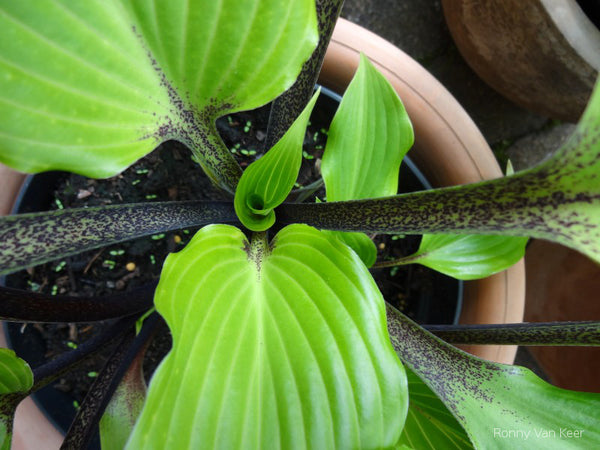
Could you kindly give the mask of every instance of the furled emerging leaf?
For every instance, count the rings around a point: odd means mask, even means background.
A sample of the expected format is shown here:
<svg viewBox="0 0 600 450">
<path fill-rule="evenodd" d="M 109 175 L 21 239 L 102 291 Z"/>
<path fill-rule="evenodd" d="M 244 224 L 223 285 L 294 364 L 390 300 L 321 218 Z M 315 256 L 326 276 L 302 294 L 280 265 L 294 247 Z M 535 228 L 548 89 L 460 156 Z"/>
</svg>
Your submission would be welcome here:
<svg viewBox="0 0 600 450">
<path fill-rule="evenodd" d="M 288 226 L 277 234 L 271 247 L 258 235 L 250 245 L 239 229 L 225 225 L 214 225 L 201 229 L 184 250 L 167 258 L 156 297 L 157 310 L 164 316 L 173 334 L 173 348 L 153 377 L 144 409 L 128 443 L 130 449 L 157 448 L 287 448 L 389 448 L 397 442 L 406 416 L 407 400 L 406 375 L 389 342 L 383 299 L 370 275 L 356 255 L 339 241 L 328 239 L 315 229 L 302 225 Z"/>
<path fill-rule="evenodd" d="M 0 59 L 0 161 L 20 170 L 31 172 L 60 169 L 95 177 L 107 177 L 116 174 L 166 140 L 178 139 L 190 147 L 209 175 L 231 190 L 240 174 L 239 167 L 218 136 L 214 124 L 216 117 L 237 110 L 254 108 L 270 101 L 292 84 L 304 61 L 310 56 L 318 40 L 314 0 L 287 2 L 276 0 L 89 0 L 83 1 L 49 0 L 22 1 L 0 0 L 0 40 L 3 44 Z"/>
<path fill-rule="evenodd" d="M 443 342 L 423 329 L 399 312 L 388 306 L 388 325 L 393 343 L 402 361 L 414 371 L 441 400 L 463 426 L 476 448 L 563 449 L 599 448 L 600 444 L 600 394 L 587 393 L 564 390 L 548 384 L 523 367 L 512 366 L 481 360 Z"/>
<path fill-rule="evenodd" d="M 389 196 L 397 193 L 399 168 L 403 158 L 413 144 L 414 136 L 411 123 L 398 95 L 385 77 L 361 54 L 359 67 L 346 91 L 330 127 L 328 139 L 321 166 L 328 202 Z M 333 232 L 337 237 L 357 251 L 367 266 L 371 266 L 375 262 L 377 251 L 374 245 L 366 235 Z"/>
<path fill-rule="evenodd" d="M 506 269 L 522 258 L 524 254 L 527 238 L 521 237 L 492 236 L 482 235 L 452 235 L 441 234 L 437 235 L 424 235 L 418 251 L 414 254 L 397 261 L 399 264 L 418 263 L 458 279 L 467 280 L 482 278 Z"/>
<path fill-rule="evenodd" d="M 234 203 L 236 212 L 241 222 L 248 228 L 254 231 L 263 231 L 271 227 L 275 221 L 275 214 L 273 209 L 281 204 L 294 186 L 302 161 L 302 148 L 307 125 L 313 108 L 320 91 L 317 91 L 313 96 L 303 111 L 280 140 L 262 157 L 250 165 L 244 172 L 236 190 Z"/>
<path fill-rule="evenodd" d="M 18 404 L 27 394 L 33 385 L 33 374 L 27 362 L 17 357 L 14 351 L 0 347 L 0 449 L 5 450 L 10 449 L 13 421 L 15 410 Z"/>
</svg>

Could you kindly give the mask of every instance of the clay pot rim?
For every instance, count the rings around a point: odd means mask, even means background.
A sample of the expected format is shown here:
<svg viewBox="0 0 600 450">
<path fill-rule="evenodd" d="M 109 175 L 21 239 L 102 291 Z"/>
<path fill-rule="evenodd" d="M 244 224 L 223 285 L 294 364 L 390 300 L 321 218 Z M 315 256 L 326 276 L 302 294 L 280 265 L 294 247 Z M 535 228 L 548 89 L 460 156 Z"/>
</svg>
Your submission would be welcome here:
<svg viewBox="0 0 600 450">
<path fill-rule="evenodd" d="M 442 186 L 469 183 L 502 176 L 502 172 L 489 146 L 475 124 L 453 96 L 425 69 L 408 55 L 387 41 L 367 30 L 344 19 L 339 19 L 326 55 L 319 81 L 324 85 L 340 93 L 344 91 L 358 66 L 360 52 L 364 53 L 388 79 L 401 98 L 413 124 L 415 135 L 415 146 L 408 154 L 435 186 Z M 460 323 L 509 323 L 522 322 L 525 302 L 525 264 L 521 261 L 507 270 L 484 279 L 466 282 Z M 517 346 L 471 346 L 463 348 L 482 358 L 508 364 L 514 363 Z"/>
<path fill-rule="evenodd" d="M 411 155 L 421 168 L 430 162 L 434 167 L 425 173 L 434 185 L 448 185 L 472 182 L 502 175 L 494 156 L 477 127 L 448 91 L 419 64 L 393 45 L 365 29 L 340 18 L 326 56 L 320 81 L 323 85 L 341 93 L 345 88 L 358 65 L 359 53 L 363 52 L 383 71 L 400 95 L 413 122 L 416 138 L 416 145 Z M 461 322 L 476 323 L 522 322 L 524 303 L 524 270 L 522 261 L 509 270 L 485 279 L 467 283 Z M 62 436 L 37 408 L 32 399 L 28 398 L 22 402 L 17 411 L 13 436 L 13 449 L 58 448 L 62 440 Z M 10 211 L 24 178 L 21 174 L 0 165 L 0 215 Z M 516 347 L 488 346 L 473 349 L 478 356 L 506 363 L 513 363 Z M 462 173 L 456 173 L 455 166 L 458 161 L 463 161 Z M 0 346 L 4 340 L 3 333 L 0 337 Z M 439 161 L 444 156 L 448 161 Z"/>
<path fill-rule="evenodd" d="M 597 51 L 600 47 L 600 31 L 589 18 L 581 8 L 576 0 L 540 0 L 541 4 L 557 29 L 561 32 L 564 37 L 576 53 L 591 66 L 596 70 L 600 72 L 600 55 Z"/>
</svg>

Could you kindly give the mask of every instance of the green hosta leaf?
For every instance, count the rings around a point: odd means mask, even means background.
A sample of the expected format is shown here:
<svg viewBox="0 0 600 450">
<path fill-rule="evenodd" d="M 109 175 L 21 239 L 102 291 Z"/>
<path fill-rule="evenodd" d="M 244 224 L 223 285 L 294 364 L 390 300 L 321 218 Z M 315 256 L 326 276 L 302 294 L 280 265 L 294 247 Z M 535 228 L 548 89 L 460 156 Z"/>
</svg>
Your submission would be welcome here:
<svg viewBox="0 0 600 450">
<path fill-rule="evenodd" d="M 0 395 L 4 395 L 12 393 L 25 392 L 29 391 L 33 384 L 33 375 L 29 366 L 25 361 L 17 357 L 14 351 L 0 347 Z"/>
<path fill-rule="evenodd" d="M 473 447 L 465 431 L 435 394 L 410 370 L 406 368 L 409 392 L 409 408 L 407 417 L 400 441 L 411 448 L 422 450 L 429 449 L 433 450 L 442 449 L 472 449 Z"/>
<path fill-rule="evenodd" d="M 551 240 L 580 251 L 600 262 L 600 135 L 600 89 L 597 85 L 586 110 L 574 133 L 552 157 L 535 168 L 506 177 L 474 184 L 400 195 L 386 198 L 334 203 L 282 205 L 278 211 L 279 219 L 284 223 L 305 223 L 321 228 L 346 231 L 381 232 L 412 234 L 439 233 L 527 236 Z"/>
<path fill-rule="evenodd" d="M 31 172 L 61 169 L 96 177 L 106 177 L 116 174 L 166 140 L 177 139 L 190 146 L 209 175 L 232 190 L 240 174 L 239 167 L 216 133 L 214 121 L 218 116 L 237 110 L 254 108 L 270 101 L 290 86 L 317 43 L 315 1 L 284 2 L 276 0 L 95 0 L 77 1 L 55 0 L 22 1 L 0 0 L 0 40 L 4 43 L 0 63 L 0 161 L 20 170 Z"/>
<path fill-rule="evenodd" d="M 397 263 L 418 263 L 458 279 L 467 280 L 482 278 L 501 271 L 511 266 L 523 257 L 528 238 L 517 237 L 475 235 L 441 235 L 424 235 L 419 248 L 415 254 L 402 259 Z"/>
<path fill-rule="evenodd" d="M 200 230 L 184 250 L 167 258 L 156 297 L 156 306 L 172 330 L 174 347 L 154 375 L 143 412 L 128 443 L 128 448 L 384 448 L 393 446 L 399 438 L 406 413 L 407 397 L 405 372 L 389 344 L 383 299 L 370 275 L 358 258 L 348 247 L 310 227 L 295 224 L 280 231 L 270 247 L 257 236 L 250 245 L 241 231 L 231 226 L 215 225 Z"/>
<path fill-rule="evenodd" d="M 393 344 L 403 362 L 413 370 L 442 401 L 464 428 L 476 448 L 562 449 L 571 448 L 598 448 L 600 444 L 600 394 L 587 393 L 564 390 L 551 385 L 538 378 L 528 369 L 481 360 L 445 343 L 424 330 L 401 313 L 388 306 L 388 324 Z"/>
<path fill-rule="evenodd" d="M 363 233 L 342 232 L 323 230 L 322 232 L 340 240 L 354 250 L 364 263 L 366 267 L 370 267 L 375 263 L 377 256 L 377 249 L 370 237 Z"/>
<path fill-rule="evenodd" d="M 397 194 L 399 169 L 403 158 L 413 143 L 414 137 L 411 122 L 397 94 L 386 78 L 361 54 L 359 67 L 346 91 L 329 129 L 328 139 L 322 162 L 321 169 L 326 188 L 328 202 L 387 196 Z M 365 234 L 361 239 L 358 234 L 345 234 L 339 232 L 335 235 L 356 251 L 368 268 L 375 262 L 377 251 L 375 246 Z"/>
<path fill-rule="evenodd" d="M 329 129 L 327 143 L 322 162 L 321 169 L 327 192 L 328 202 L 379 197 L 397 194 L 399 169 L 403 158 L 413 143 L 414 137 L 411 122 L 397 94 L 386 78 L 361 54 L 360 64 L 354 77 L 346 91 Z"/>
<path fill-rule="evenodd" d="M 278 142 L 261 158 L 251 164 L 245 171 L 236 190 L 234 203 L 236 212 L 241 222 L 248 228 L 254 231 L 263 231 L 271 227 L 275 221 L 275 214 L 273 209 L 281 204 L 294 186 L 302 161 L 302 147 L 307 125 L 313 108 L 320 91 L 317 91 L 313 96 L 302 113 Z"/>
<path fill-rule="evenodd" d="M 17 357 L 14 351 L 2 347 L 0 350 L 0 449 L 10 449 L 13 421 L 16 408 L 19 402 L 26 396 L 33 385 L 33 374 L 27 362 Z"/>
</svg>

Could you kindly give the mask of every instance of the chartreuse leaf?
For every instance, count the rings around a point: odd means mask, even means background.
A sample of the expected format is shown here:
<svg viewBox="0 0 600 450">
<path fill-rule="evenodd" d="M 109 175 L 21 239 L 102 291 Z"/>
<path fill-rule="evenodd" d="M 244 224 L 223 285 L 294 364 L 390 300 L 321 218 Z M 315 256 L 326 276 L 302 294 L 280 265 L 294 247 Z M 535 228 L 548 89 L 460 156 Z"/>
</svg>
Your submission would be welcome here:
<svg viewBox="0 0 600 450">
<path fill-rule="evenodd" d="M 544 382 L 526 368 L 495 363 L 479 359 L 445 343 L 420 327 L 398 311 L 388 305 L 388 326 L 393 344 L 403 362 L 413 370 L 441 400 L 464 428 L 476 448 L 562 449 L 571 448 L 598 448 L 600 444 L 600 394 L 578 392 L 561 389 Z"/>
<path fill-rule="evenodd" d="M 399 168 L 403 158 L 413 143 L 414 135 L 410 120 L 397 94 L 386 78 L 361 54 L 359 67 L 347 89 L 331 124 L 321 167 L 322 174 L 326 185 L 328 201 L 370 198 L 393 195 L 397 193 Z"/>
<path fill-rule="evenodd" d="M 341 232 L 325 230 L 321 230 L 324 234 L 331 236 L 340 240 L 354 250 L 364 263 L 366 267 L 370 267 L 375 263 L 377 256 L 377 249 L 374 243 L 369 236 L 363 233 Z"/>
<path fill-rule="evenodd" d="M 51 0 L 25 1 L 0 0 L 0 41 L 4 43 L 0 60 L 0 161 L 22 171 L 37 172 L 53 169 L 62 169 L 94 177 L 107 177 L 116 174 L 166 140 L 177 139 L 189 146 L 210 176 L 233 191 L 241 170 L 218 136 L 214 124 L 216 117 L 237 110 L 255 108 L 273 99 L 292 84 L 303 63 L 311 54 L 318 40 L 314 0 L 287 2 L 276 0 L 91 0 L 81 1 Z"/>
<path fill-rule="evenodd" d="M 385 198 L 333 203 L 282 205 L 278 211 L 279 219 L 284 223 L 304 223 L 321 228 L 348 231 L 380 232 L 412 234 L 434 233 L 446 234 L 450 233 L 461 234 L 466 233 L 533 237 L 551 240 L 578 250 L 600 262 L 600 135 L 600 89 L 597 84 L 587 108 L 573 134 L 552 157 L 536 167 L 510 176 L 474 184 L 399 195 Z"/>
<path fill-rule="evenodd" d="M 372 278 L 357 256 L 346 246 L 305 225 L 291 225 L 280 231 L 269 247 L 259 234 L 250 244 L 239 229 L 225 225 L 211 225 L 199 231 L 185 249 L 167 257 L 155 299 L 157 310 L 163 315 L 173 334 L 173 348 L 157 370 L 150 384 L 146 403 L 128 444 L 129 449 L 158 448 L 286 448 L 390 448 L 398 441 L 406 414 L 408 400 L 405 373 L 390 344 L 387 332 L 384 302 Z"/>
<path fill-rule="evenodd" d="M 403 158 L 412 145 L 414 140 L 412 125 L 399 97 L 387 79 L 361 53 L 359 67 L 347 89 L 331 124 L 321 167 L 322 175 L 325 183 L 328 202 L 389 196 L 397 193 L 399 168 Z M 335 232 L 333 234 L 355 250 L 368 267 L 374 263 L 377 255 L 377 250 L 374 244 L 366 235 Z"/>
<path fill-rule="evenodd" d="M 17 405 L 29 392 L 33 385 L 33 374 L 27 362 L 16 356 L 15 352 L 4 348 L 0 348 L 0 449 L 10 449 L 11 444 L 12 430 L 14 415 Z"/>
<path fill-rule="evenodd" d="M 522 258 L 524 254 L 527 238 L 521 237 L 492 236 L 484 235 L 448 235 L 444 234 L 434 235 L 429 234 L 423 236 L 420 246 L 417 252 L 412 255 L 394 261 L 384 262 L 378 265 L 385 267 L 414 263 L 418 263 L 458 279 L 467 280 L 482 278 L 506 269 Z"/>
<path fill-rule="evenodd" d="M 407 417 L 400 441 L 410 448 L 422 450 L 429 449 L 433 450 L 442 449 L 472 449 L 473 447 L 465 431 L 450 412 L 433 392 L 409 369 L 405 369 L 407 374 L 409 394 L 409 408 Z"/>
<path fill-rule="evenodd" d="M 263 231 L 271 227 L 275 221 L 275 214 L 273 209 L 281 204 L 292 189 L 297 178 L 302 161 L 302 148 L 307 125 L 313 108 L 320 91 L 319 89 L 313 96 L 301 114 L 282 137 L 264 156 L 250 164 L 244 172 L 236 190 L 234 204 L 236 212 L 241 222 L 248 228 L 254 231 Z"/>
</svg>

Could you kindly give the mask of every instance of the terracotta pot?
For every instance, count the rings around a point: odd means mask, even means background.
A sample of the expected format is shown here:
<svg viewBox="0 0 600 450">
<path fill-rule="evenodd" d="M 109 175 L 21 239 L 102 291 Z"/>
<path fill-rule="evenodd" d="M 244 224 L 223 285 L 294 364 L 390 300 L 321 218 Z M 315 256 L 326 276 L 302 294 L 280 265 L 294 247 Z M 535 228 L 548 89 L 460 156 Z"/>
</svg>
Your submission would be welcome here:
<svg viewBox="0 0 600 450">
<path fill-rule="evenodd" d="M 600 32 L 588 18 L 578 5 L 576 0 L 486 0 L 482 1 L 462 0 L 442 0 L 443 9 L 450 32 L 462 55 L 474 71 L 487 83 L 507 98 L 525 108 L 546 116 L 576 123 L 583 111 L 591 93 L 600 67 Z"/>
<path fill-rule="evenodd" d="M 330 47 L 325 58 L 320 83 L 340 93 L 344 91 L 358 65 L 360 51 L 365 53 L 386 75 L 400 95 L 413 122 L 415 130 L 415 146 L 410 155 L 434 185 L 442 186 L 473 182 L 502 175 L 494 157 L 483 137 L 469 117 L 446 89 L 421 66 L 393 45 L 364 29 L 340 18 L 336 27 Z M 482 280 L 466 283 L 464 304 L 461 323 L 478 323 L 520 322 L 523 316 L 524 294 L 524 268 L 522 261 L 507 271 Z M 30 400 L 19 408 L 15 429 L 14 449 L 58 448 L 62 439 L 56 430 L 47 422 L 35 426 L 36 430 L 48 429 L 49 437 L 45 437 L 42 444 L 31 432 L 33 420 L 39 418 L 40 414 Z M 2 167 L 2 181 L 14 188 L 0 191 L 0 203 L 3 214 L 9 211 L 15 196 L 16 189 L 23 177 Z M 494 346 L 469 349 L 482 357 L 502 362 L 512 363 L 517 348 Z"/>
<path fill-rule="evenodd" d="M 501 171 L 492 152 L 474 123 L 449 92 L 419 64 L 406 54 L 385 40 L 355 24 L 340 19 L 335 29 L 323 66 L 320 83 L 340 93 L 344 91 L 358 66 L 360 52 L 364 53 L 386 76 L 400 96 L 412 121 L 415 132 L 415 145 L 409 154 L 413 160 L 435 186 L 443 186 L 469 183 L 501 176 Z M 461 323 L 504 323 L 521 322 L 523 317 L 525 286 L 523 261 L 508 270 L 485 279 L 466 283 Z M 516 346 L 473 346 L 466 349 L 483 358 L 512 364 L 516 351 Z"/>
<path fill-rule="evenodd" d="M 600 320 L 600 266 L 584 255 L 563 246 L 549 242 L 536 240 L 532 242 L 527 251 L 527 280 L 525 320 L 529 322 L 552 321 L 573 321 Z M 560 387 L 577 391 L 600 392 L 600 347 L 545 347 L 530 347 L 529 350 L 552 383 Z"/>
</svg>

